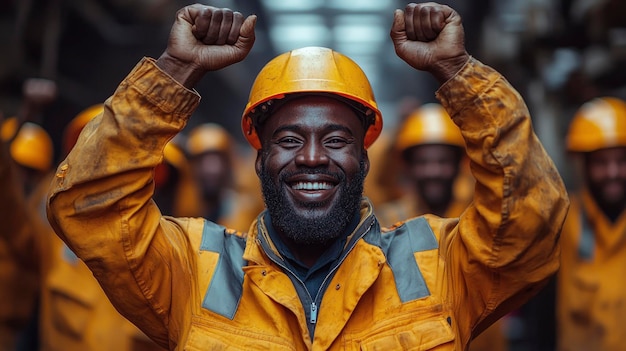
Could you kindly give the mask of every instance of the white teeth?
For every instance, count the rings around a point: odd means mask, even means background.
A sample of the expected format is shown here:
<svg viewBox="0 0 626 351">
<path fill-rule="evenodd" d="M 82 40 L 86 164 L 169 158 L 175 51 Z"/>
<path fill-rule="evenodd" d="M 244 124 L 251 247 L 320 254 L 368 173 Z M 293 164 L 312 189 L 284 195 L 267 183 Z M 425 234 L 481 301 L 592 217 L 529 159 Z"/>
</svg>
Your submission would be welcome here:
<svg viewBox="0 0 626 351">
<path fill-rule="evenodd" d="M 327 190 L 332 188 L 333 186 L 332 184 L 320 182 L 300 182 L 295 184 L 292 188 L 295 190 Z"/>
</svg>

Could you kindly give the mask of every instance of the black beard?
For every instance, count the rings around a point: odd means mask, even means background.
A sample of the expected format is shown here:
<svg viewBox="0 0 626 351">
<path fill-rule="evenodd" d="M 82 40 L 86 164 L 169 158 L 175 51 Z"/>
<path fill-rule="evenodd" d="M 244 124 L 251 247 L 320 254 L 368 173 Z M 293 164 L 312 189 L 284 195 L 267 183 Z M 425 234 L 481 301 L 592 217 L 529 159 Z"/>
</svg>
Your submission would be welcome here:
<svg viewBox="0 0 626 351">
<path fill-rule="evenodd" d="M 587 186 L 591 195 L 600 208 L 604 213 L 613 223 L 616 222 L 623 212 L 626 211 L 626 198 L 623 194 L 615 199 L 608 199 L 604 194 L 603 196 L 604 190 L 602 184 L 593 183 L 588 181 Z M 624 184 L 625 189 L 626 188 L 626 184 Z"/>
<path fill-rule="evenodd" d="M 339 180 L 339 201 L 323 216 L 307 216 L 307 213 L 301 215 L 295 212 L 288 201 L 286 192 L 280 188 L 286 183 L 283 181 L 295 173 L 280 173 L 278 185 L 272 180 L 265 167 L 265 160 L 263 160 L 260 174 L 263 196 L 275 229 L 284 235 L 286 239 L 290 240 L 294 243 L 300 245 L 325 246 L 345 233 L 347 227 L 359 210 L 363 191 L 364 180 L 366 175 L 364 161 L 361 159 L 359 172 L 353 182 L 347 183 L 345 173 L 331 173 L 324 169 L 308 169 L 297 172 L 294 174 L 328 174 Z M 306 204 L 306 207 L 312 210 L 327 205 L 327 201 L 323 202 Z"/>
</svg>

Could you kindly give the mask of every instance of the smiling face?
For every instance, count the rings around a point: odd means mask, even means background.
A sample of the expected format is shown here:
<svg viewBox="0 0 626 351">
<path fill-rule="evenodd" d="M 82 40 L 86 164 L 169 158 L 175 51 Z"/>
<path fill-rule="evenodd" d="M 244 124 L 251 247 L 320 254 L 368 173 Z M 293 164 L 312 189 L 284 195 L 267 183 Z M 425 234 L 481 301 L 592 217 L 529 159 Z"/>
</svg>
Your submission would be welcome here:
<svg viewBox="0 0 626 351">
<path fill-rule="evenodd" d="M 318 96 L 302 96 L 291 99 L 278 109 L 259 129 L 262 145 L 256 161 L 256 171 L 261 180 L 264 198 L 275 229 L 290 244 L 298 246 L 309 245 L 324 247 L 342 234 L 359 209 L 364 179 L 369 169 L 369 161 L 363 146 L 364 128 L 359 117 L 348 105 L 330 97 Z"/>
</svg>

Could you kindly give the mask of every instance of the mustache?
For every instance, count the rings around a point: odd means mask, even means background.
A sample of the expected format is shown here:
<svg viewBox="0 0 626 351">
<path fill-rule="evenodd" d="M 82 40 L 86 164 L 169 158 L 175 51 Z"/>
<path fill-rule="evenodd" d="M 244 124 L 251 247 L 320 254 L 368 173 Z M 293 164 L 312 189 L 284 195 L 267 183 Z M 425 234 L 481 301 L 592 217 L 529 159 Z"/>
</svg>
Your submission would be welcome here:
<svg viewBox="0 0 626 351">
<path fill-rule="evenodd" d="M 308 168 L 294 171 L 284 171 L 279 174 L 279 178 L 281 182 L 286 182 L 286 180 L 290 178 L 295 176 L 308 175 L 323 175 L 334 178 L 338 182 L 343 182 L 347 178 L 343 172 L 332 172 L 327 169 L 323 168 Z"/>
</svg>

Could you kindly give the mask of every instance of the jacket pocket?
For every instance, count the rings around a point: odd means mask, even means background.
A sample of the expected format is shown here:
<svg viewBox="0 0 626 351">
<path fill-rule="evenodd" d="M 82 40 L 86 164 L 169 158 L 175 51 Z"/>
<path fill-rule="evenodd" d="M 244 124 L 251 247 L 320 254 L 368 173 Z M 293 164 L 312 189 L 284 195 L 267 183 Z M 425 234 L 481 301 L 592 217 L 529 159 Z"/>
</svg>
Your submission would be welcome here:
<svg viewBox="0 0 626 351">
<path fill-rule="evenodd" d="M 422 320 L 418 320 L 414 317 L 405 316 L 397 318 L 393 318 L 383 325 L 371 329 L 365 334 L 351 336 L 353 347 L 349 348 L 364 351 L 397 350 L 410 350 L 414 351 L 433 350 L 454 350 L 454 343 L 455 337 L 451 327 L 447 320 L 442 315 L 438 315 Z"/>
<path fill-rule="evenodd" d="M 189 335 L 183 350 L 188 351 L 227 350 L 268 351 L 295 351 L 292 341 L 270 335 L 256 333 L 250 330 L 243 330 L 241 327 L 228 325 L 215 321 L 200 321 L 194 317 Z M 210 326 L 206 325 L 210 323 Z"/>
</svg>

